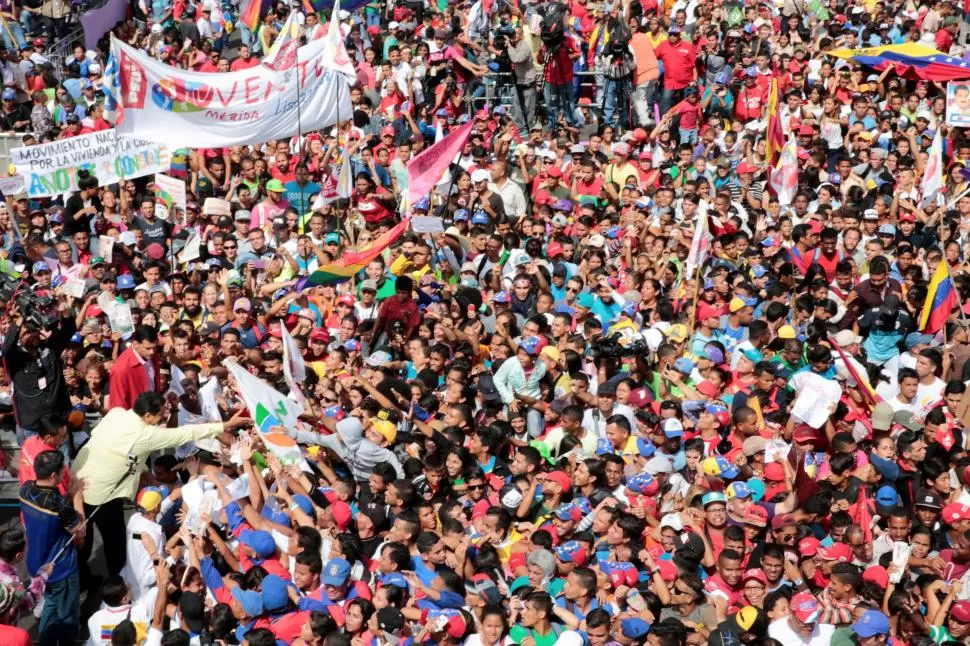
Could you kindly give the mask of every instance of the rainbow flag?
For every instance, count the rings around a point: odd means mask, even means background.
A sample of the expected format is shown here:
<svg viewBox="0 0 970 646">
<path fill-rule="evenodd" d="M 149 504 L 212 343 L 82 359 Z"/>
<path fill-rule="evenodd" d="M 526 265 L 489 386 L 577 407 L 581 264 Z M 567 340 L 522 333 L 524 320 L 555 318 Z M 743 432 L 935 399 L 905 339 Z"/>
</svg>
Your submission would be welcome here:
<svg viewBox="0 0 970 646">
<path fill-rule="evenodd" d="M 361 251 L 345 253 L 338 261 L 320 267 L 304 280 L 297 284 L 295 289 L 299 291 L 306 287 L 335 284 L 347 281 L 366 267 L 369 262 L 379 255 L 389 246 L 402 236 L 409 224 L 411 218 L 405 218 L 403 221 L 375 240 L 367 247 Z"/>
<path fill-rule="evenodd" d="M 779 109 L 779 89 L 777 79 L 773 77 L 767 105 L 767 128 L 766 151 L 766 164 L 773 169 L 778 163 L 782 149 L 785 145 L 785 139 Z"/>
<path fill-rule="evenodd" d="M 926 298 L 921 315 L 919 329 L 932 335 L 941 329 L 958 303 L 957 293 L 949 272 L 945 259 L 941 260 L 930 281 Z"/>
<path fill-rule="evenodd" d="M 255 34 L 259 28 L 264 11 L 263 10 L 264 0 L 249 0 L 249 2 L 244 10 L 240 13 L 239 20 L 239 24 L 246 26 L 249 31 Z"/>
</svg>

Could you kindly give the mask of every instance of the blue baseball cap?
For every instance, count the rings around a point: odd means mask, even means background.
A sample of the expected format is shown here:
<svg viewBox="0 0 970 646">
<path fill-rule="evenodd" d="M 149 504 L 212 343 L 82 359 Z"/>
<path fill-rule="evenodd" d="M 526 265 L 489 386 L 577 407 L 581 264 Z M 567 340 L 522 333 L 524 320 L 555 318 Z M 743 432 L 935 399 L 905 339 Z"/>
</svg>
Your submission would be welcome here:
<svg viewBox="0 0 970 646">
<path fill-rule="evenodd" d="M 584 292 L 579 294 L 576 300 L 576 305 L 587 309 L 591 309 L 595 303 L 593 295 L 587 292 Z"/>
<path fill-rule="evenodd" d="M 888 507 L 895 507 L 900 499 L 895 488 L 890 485 L 884 485 L 878 489 L 875 496 L 877 505 Z"/>
<path fill-rule="evenodd" d="M 766 488 L 763 481 L 758 478 L 752 478 L 747 481 L 747 487 L 751 494 L 751 497 L 754 502 L 758 502 L 764 499 L 766 492 Z"/>
<path fill-rule="evenodd" d="M 724 493 L 720 492 L 709 492 L 702 497 L 701 501 L 703 507 L 713 503 L 726 503 L 727 499 Z"/>
<path fill-rule="evenodd" d="M 259 617 L 263 612 L 263 603 L 259 592 L 245 590 L 239 587 L 234 587 L 231 591 L 232 596 L 239 604 L 248 617 Z"/>
<path fill-rule="evenodd" d="M 703 288 L 705 290 L 715 289 L 715 284 L 714 280 L 710 279 L 705 279 L 704 281 Z"/>
<path fill-rule="evenodd" d="M 388 585 L 400 588 L 406 590 L 410 589 L 407 582 L 403 575 L 398 572 L 393 572 L 389 574 L 378 576 L 379 582 L 383 585 Z"/>
<path fill-rule="evenodd" d="M 752 269 L 752 273 L 756 279 L 760 278 L 769 273 L 769 270 L 764 267 L 760 265 L 755 265 Z"/>
<path fill-rule="evenodd" d="M 672 366 L 674 370 L 683 374 L 688 375 L 692 372 L 694 367 L 694 363 L 690 359 L 685 357 L 681 357 L 674 362 L 673 366 Z"/>
<path fill-rule="evenodd" d="M 646 636 L 650 629 L 650 624 L 643 619 L 638 617 L 632 617 L 621 620 L 621 632 L 627 639 L 638 640 Z"/>
<path fill-rule="evenodd" d="M 257 554 L 259 558 L 265 559 L 273 555 L 276 550 L 276 544 L 270 532 L 262 530 L 243 530 L 240 534 L 239 539 L 242 544 L 248 546 Z"/>
<path fill-rule="evenodd" d="M 469 217 L 469 212 L 465 209 L 459 209 L 455 212 L 453 220 L 457 222 L 458 221 L 468 221 Z"/>
<path fill-rule="evenodd" d="M 666 438 L 676 438 L 683 437 L 684 431 L 683 426 L 680 420 L 676 418 L 669 418 L 664 421 L 662 428 Z"/>
<path fill-rule="evenodd" d="M 262 605 L 266 611 L 271 612 L 285 608 L 289 602 L 287 590 L 287 582 L 277 575 L 271 574 L 263 578 L 261 585 L 261 591 Z"/>
<path fill-rule="evenodd" d="M 495 303 L 510 303 L 510 294 L 506 291 L 501 291 L 496 293 L 493 299 Z"/>
<path fill-rule="evenodd" d="M 575 311 L 573 307 L 571 307 L 564 303 L 560 303 L 555 309 L 556 313 L 562 313 L 569 314 L 570 316 L 574 315 Z"/>
<path fill-rule="evenodd" d="M 521 349 L 525 350 L 530 356 L 537 356 L 540 350 L 542 343 L 538 337 L 531 336 L 522 338 L 517 342 L 517 346 Z"/>
<path fill-rule="evenodd" d="M 554 551 L 557 557 L 564 562 L 571 563 L 577 560 L 585 563 L 586 550 L 578 541 L 568 541 L 554 548 Z"/>
<path fill-rule="evenodd" d="M 2 100 L 16 100 L 16 91 L 12 88 L 5 88 L 2 93 Z"/>
<path fill-rule="evenodd" d="M 324 569 L 321 580 L 324 585 L 329 585 L 339 587 L 345 584 L 350 577 L 351 567 L 348 561 L 342 558 L 334 558 L 329 561 Z"/>
<path fill-rule="evenodd" d="M 650 458 L 656 453 L 656 449 L 652 442 L 638 437 L 636 441 L 637 449 L 641 457 Z"/>
<path fill-rule="evenodd" d="M 726 490 L 726 495 L 728 499 L 739 498 L 746 498 L 751 497 L 753 492 L 746 483 L 742 481 L 734 482 L 729 485 Z"/>
<path fill-rule="evenodd" d="M 414 210 L 419 210 L 428 211 L 430 207 L 430 201 L 427 196 L 423 196 L 415 202 L 414 206 Z"/>
<path fill-rule="evenodd" d="M 117 287 L 119 290 L 132 289 L 136 286 L 135 285 L 134 278 L 129 274 L 123 274 L 118 276 L 117 281 Z"/>
<path fill-rule="evenodd" d="M 645 472 L 636 475 L 628 479 L 627 486 L 632 492 L 639 494 L 645 494 L 650 495 L 657 492 L 659 485 L 654 477 L 649 473 Z"/>
<path fill-rule="evenodd" d="M 859 637 L 868 638 L 876 635 L 889 634 L 890 630 L 890 625 L 888 617 L 878 610 L 867 610 L 863 614 L 851 627 L 852 631 L 856 633 Z"/>
<path fill-rule="evenodd" d="M 489 223 L 489 216 L 483 211 L 476 211 L 473 215 L 471 220 L 472 224 L 480 224 L 484 225 Z"/>
<path fill-rule="evenodd" d="M 42 261 L 38 261 L 33 264 L 32 269 L 32 274 L 37 274 L 43 272 L 52 273 L 52 269 L 46 262 Z"/>
</svg>

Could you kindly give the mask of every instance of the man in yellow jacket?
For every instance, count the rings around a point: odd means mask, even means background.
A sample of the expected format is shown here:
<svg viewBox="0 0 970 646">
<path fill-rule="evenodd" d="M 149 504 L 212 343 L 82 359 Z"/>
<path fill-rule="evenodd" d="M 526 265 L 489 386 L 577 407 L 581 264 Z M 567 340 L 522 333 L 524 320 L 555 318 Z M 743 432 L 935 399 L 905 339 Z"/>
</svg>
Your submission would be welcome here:
<svg viewBox="0 0 970 646">
<path fill-rule="evenodd" d="M 160 393 L 146 392 L 138 396 L 131 410 L 117 408 L 110 410 L 93 430 L 90 439 L 81 449 L 74 464 L 74 477 L 83 483 L 84 515 L 89 518 L 99 508 L 93 520 L 102 536 L 109 573 L 114 576 L 120 573 L 126 561 L 124 500 L 134 498 L 142 474 L 146 467 L 146 460 L 152 452 L 177 447 L 187 442 L 213 438 L 225 432 L 249 426 L 253 421 L 238 415 L 223 423 L 188 425 L 176 428 L 160 427 L 159 423 L 166 418 L 166 401 Z M 93 543 L 93 533 L 88 530 L 80 556 L 83 573 L 90 555 Z"/>
</svg>

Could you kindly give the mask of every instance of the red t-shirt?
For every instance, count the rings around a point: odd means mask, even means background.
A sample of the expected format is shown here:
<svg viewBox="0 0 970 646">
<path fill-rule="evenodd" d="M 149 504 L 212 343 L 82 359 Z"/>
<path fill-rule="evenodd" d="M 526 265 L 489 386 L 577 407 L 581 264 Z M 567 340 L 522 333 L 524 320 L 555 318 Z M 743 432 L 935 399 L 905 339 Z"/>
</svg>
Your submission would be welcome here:
<svg viewBox="0 0 970 646">
<path fill-rule="evenodd" d="M 685 130 L 697 130 L 702 119 L 702 110 L 699 103 L 691 103 L 685 99 L 677 105 L 677 113 L 680 114 L 680 129 Z"/>
<path fill-rule="evenodd" d="M 31 642 L 28 633 L 24 630 L 16 627 L 5 625 L 0 625 L 0 644 L 7 646 L 30 646 Z"/>
<path fill-rule="evenodd" d="M 656 57 L 664 63 L 664 88 L 673 90 L 686 88 L 693 80 L 693 75 L 697 57 L 694 46 L 689 42 L 682 40 L 675 45 L 669 40 L 665 40 L 655 49 Z"/>
<path fill-rule="evenodd" d="M 254 57 L 250 57 L 247 61 L 240 58 L 232 62 L 230 66 L 230 71 L 236 71 L 248 69 L 255 67 L 259 64 L 259 60 Z"/>
<path fill-rule="evenodd" d="M 36 457 L 43 452 L 57 450 L 57 447 L 52 447 L 43 442 L 40 437 L 35 435 L 28 438 L 23 445 L 21 449 L 21 456 L 18 473 L 19 481 L 22 484 L 28 481 L 35 480 L 36 476 L 33 467 Z M 61 482 L 58 485 L 58 490 L 62 495 L 66 495 L 69 489 L 70 481 L 70 475 L 69 470 L 64 470 Z M 0 644 L 7 643 L 0 640 Z"/>
</svg>

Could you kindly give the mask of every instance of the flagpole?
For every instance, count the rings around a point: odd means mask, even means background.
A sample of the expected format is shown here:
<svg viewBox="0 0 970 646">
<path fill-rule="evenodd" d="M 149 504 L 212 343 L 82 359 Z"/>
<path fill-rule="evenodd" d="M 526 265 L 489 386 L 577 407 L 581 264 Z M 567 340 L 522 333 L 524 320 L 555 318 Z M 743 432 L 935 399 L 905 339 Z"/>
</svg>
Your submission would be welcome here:
<svg viewBox="0 0 970 646">
<path fill-rule="evenodd" d="M 298 131 L 297 148 L 299 163 L 305 163 L 303 156 L 302 129 L 301 94 L 300 64 L 299 51 L 301 43 L 298 37 L 296 41 L 295 64 L 296 78 Z M 305 232 L 304 213 L 298 213 L 298 229 L 300 233 Z M 301 212 L 306 202 L 304 192 L 304 185 L 300 183 L 300 200 Z"/>
</svg>

